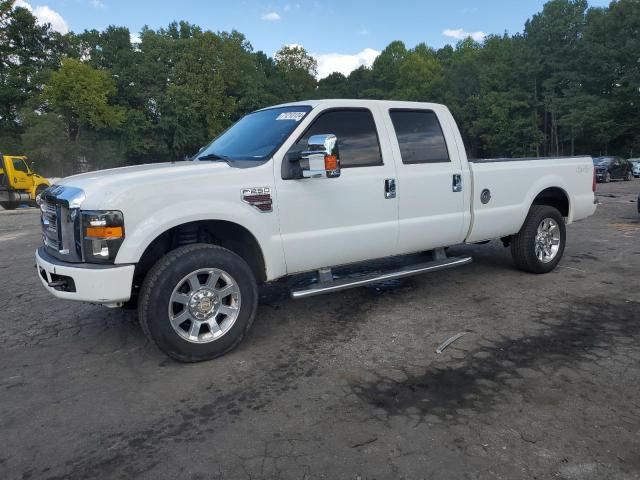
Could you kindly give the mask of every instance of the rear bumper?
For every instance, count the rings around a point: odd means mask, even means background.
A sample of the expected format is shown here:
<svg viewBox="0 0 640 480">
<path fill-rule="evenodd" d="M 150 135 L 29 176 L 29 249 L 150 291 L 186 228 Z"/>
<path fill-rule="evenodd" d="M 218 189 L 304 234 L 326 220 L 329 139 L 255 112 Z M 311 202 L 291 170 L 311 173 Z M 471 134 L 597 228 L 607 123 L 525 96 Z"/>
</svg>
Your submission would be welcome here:
<svg viewBox="0 0 640 480">
<path fill-rule="evenodd" d="M 76 264 L 60 261 L 47 254 L 42 246 L 35 252 L 37 274 L 45 288 L 53 295 L 59 298 L 100 304 L 111 305 L 122 303 L 130 300 L 135 265 L 96 265 L 84 263 Z"/>
</svg>

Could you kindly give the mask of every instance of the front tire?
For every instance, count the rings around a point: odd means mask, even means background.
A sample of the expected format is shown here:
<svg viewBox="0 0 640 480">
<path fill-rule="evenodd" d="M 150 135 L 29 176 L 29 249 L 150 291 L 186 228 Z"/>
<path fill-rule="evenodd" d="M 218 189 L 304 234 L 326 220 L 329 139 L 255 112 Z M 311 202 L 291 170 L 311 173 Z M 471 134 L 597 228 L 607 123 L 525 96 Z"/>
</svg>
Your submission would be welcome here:
<svg viewBox="0 0 640 480">
<path fill-rule="evenodd" d="M 181 362 L 195 362 L 212 359 L 227 353 L 240 343 L 249 329 L 256 314 L 258 295 L 255 276 L 245 261 L 233 252 L 218 246 L 206 244 L 193 244 L 177 248 L 160 259 L 148 273 L 141 288 L 138 307 L 141 326 L 146 335 L 167 355 Z"/>
<path fill-rule="evenodd" d="M 610 183 L 611 181 L 611 176 L 610 172 L 606 172 L 603 178 L 603 182 L 606 183 Z"/>
<path fill-rule="evenodd" d="M 533 205 L 520 231 L 512 237 L 511 246 L 512 257 L 517 268 L 530 273 L 542 274 L 550 272 L 556 267 L 563 255 L 566 239 L 566 228 L 564 220 L 560 212 L 554 207 L 543 205 Z"/>
</svg>

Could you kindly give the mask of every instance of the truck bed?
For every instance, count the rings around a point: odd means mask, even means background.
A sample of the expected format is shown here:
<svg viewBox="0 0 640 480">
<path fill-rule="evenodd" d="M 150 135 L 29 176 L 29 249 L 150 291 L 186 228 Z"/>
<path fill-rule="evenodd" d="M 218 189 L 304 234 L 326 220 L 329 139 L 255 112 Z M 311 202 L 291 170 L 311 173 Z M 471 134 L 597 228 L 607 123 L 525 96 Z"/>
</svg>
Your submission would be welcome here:
<svg viewBox="0 0 640 480">
<path fill-rule="evenodd" d="M 544 158 L 517 158 L 469 159 L 469 166 L 472 178 L 471 223 L 466 242 L 476 242 L 511 235 L 519 231 L 532 203 L 539 194 L 549 188 L 558 189 L 566 195 L 570 206 L 565 215 L 568 224 L 593 214 L 593 166 L 591 157 L 546 157 Z M 489 190 L 490 200 L 484 204 L 482 192 Z M 484 194 L 485 202 L 488 196 Z"/>
</svg>

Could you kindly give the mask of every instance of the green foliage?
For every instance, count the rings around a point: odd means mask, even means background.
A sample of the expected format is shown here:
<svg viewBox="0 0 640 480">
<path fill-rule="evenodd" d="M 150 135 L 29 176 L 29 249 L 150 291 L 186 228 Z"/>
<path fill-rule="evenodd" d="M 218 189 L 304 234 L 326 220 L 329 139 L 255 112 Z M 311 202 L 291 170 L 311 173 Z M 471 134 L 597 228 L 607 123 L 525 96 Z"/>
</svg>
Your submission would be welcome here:
<svg viewBox="0 0 640 480">
<path fill-rule="evenodd" d="M 59 34 L 53 32 L 46 26 L 37 25 L 34 16 L 24 8 L 13 8 L 13 1 L 0 1 L 0 125 L 1 137 L 6 139 L 0 147 L 0 151 L 7 151 L 5 146 L 7 139 L 10 147 L 16 148 L 19 143 L 18 137 L 21 132 L 20 112 L 32 98 L 38 95 L 49 72 L 57 66 L 64 51 L 64 45 Z"/>
<path fill-rule="evenodd" d="M 43 97 L 53 111 L 59 113 L 65 121 L 70 141 L 75 141 L 78 137 L 82 128 L 104 129 L 115 128 L 121 124 L 124 117 L 124 110 L 120 107 L 111 105 L 108 100 L 116 91 L 115 83 L 107 70 L 98 70 L 76 59 L 68 58 L 63 60 L 60 69 L 52 73 L 50 79 L 43 92 Z"/>
<path fill-rule="evenodd" d="M 289 99 L 296 100 L 307 98 L 312 95 L 316 87 L 317 61 L 300 46 L 285 46 L 275 54 L 275 61 L 276 71 L 280 74 L 283 89 Z"/>
<path fill-rule="evenodd" d="M 24 115 L 26 129 L 21 138 L 22 148 L 19 154 L 25 154 L 37 162 L 37 172 L 48 172 L 60 177 L 73 174 L 74 159 L 77 157 L 78 151 L 75 145 L 68 138 L 65 122 L 60 116 L 53 114 L 40 114 L 30 113 Z"/>
<path fill-rule="evenodd" d="M 469 38 L 435 51 L 423 42 L 412 48 L 397 40 L 388 45 L 370 68 L 360 67 L 347 76 L 335 73 L 317 81 L 317 61 L 299 46 L 285 46 L 272 57 L 257 51 L 240 32 L 210 32 L 187 22 L 175 22 L 156 30 L 144 27 L 138 44 L 131 44 L 129 29 L 119 26 L 62 35 L 38 24 L 29 10 L 15 7 L 13 1 L 0 0 L 0 151 L 29 154 L 44 173 L 58 176 L 73 173 L 79 159 L 86 159 L 93 168 L 186 158 L 246 113 L 265 106 L 308 98 L 373 98 L 439 102 L 449 106 L 459 124 L 470 156 L 501 156 L 616 153 L 629 156 L 640 152 L 640 0 L 615 0 L 607 8 L 590 8 L 585 0 L 551 0 L 525 24 L 523 34 L 492 36 L 479 43 Z"/>
</svg>

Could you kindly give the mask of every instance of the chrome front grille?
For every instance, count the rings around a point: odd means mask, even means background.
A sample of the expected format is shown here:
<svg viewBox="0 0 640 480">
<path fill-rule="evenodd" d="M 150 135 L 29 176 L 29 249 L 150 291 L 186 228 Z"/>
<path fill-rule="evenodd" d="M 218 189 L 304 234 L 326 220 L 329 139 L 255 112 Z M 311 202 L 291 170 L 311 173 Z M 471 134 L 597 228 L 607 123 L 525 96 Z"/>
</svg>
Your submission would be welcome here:
<svg viewBox="0 0 640 480">
<path fill-rule="evenodd" d="M 43 241 L 44 245 L 57 251 L 61 250 L 61 239 L 59 234 L 60 230 L 59 225 L 59 206 L 49 200 L 43 200 L 43 203 L 41 207 L 41 218 Z"/>
<path fill-rule="evenodd" d="M 40 197 L 41 221 L 43 242 L 48 253 L 56 258 L 69 262 L 81 263 L 83 259 L 82 248 L 82 242 L 80 230 L 80 206 L 85 197 L 83 191 L 74 187 L 58 186 L 54 185 L 45 191 Z"/>
</svg>

